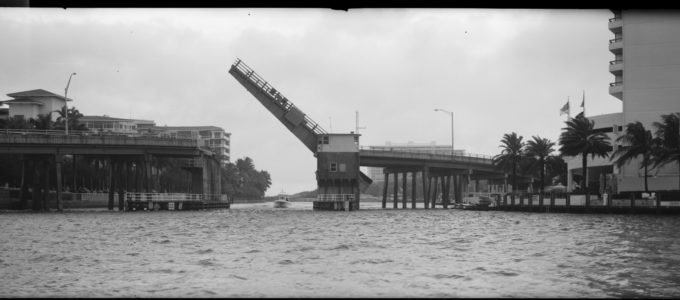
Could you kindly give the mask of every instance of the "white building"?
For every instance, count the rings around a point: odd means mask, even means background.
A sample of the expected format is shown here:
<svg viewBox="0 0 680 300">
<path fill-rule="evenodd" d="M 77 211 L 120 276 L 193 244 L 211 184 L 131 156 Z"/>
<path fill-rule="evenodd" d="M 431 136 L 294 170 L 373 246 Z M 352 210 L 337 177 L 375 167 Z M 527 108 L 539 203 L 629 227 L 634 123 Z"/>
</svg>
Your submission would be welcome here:
<svg viewBox="0 0 680 300">
<path fill-rule="evenodd" d="M 225 132 L 225 130 L 219 127 L 213 126 L 156 126 L 148 128 L 149 132 L 168 137 L 199 139 L 199 145 L 212 149 L 222 157 L 221 163 L 225 164 L 230 161 L 230 139 L 231 133 Z"/>
<path fill-rule="evenodd" d="M 37 89 L 33 90 L 8 94 L 6 95 L 15 99 L 13 99 L 2 101 L 0 104 L 5 104 L 9 106 L 9 117 L 14 117 L 28 119 L 36 119 L 39 114 L 45 114 L 52 113 L 52 120 L 55 122 L 60 115 L 54 111 L 60 111 L 67 101 L 72 101 L 72 99 L 64 97 L 42 89 Z"/>
<path fill-rule="evenodd" d="M 649 130 L 655 132 L 652 122 L 661 122 L 661 115 L 680 111 L 680 13 L 671 11 L 656 11 L 616 10 L 608 25 L 615 37 L 609 41 L 609 50 L 614 54 L 614 60 L 610 61 L 609 70 L 614 76 L 614 82 L 610 84 L 609 93 L 622 101 L 623 112 L 618 113 L 587 117 L 595 121 L 595 127 L 605 132 L 614 140 L 624 132 L 627 123 L 639 121 Z M 601 192 L 606 185 L 615 192 L 640 191 L 644 189 L 644 172 L 640 167 L 640 160 L 633 161 L 619 169 L 612 165 L 609 159 L 588 159 L 588 177 L 589 186 L 594 183 L 599 184 Z M 650 190 L 665 190 L 678 189 L 678 168 L 676 164 L 669 164 L 664 167 L 650 172 L 648 181 Z M 572 189 L 573 174 L 581 174 L 581 157 L 575 157 L 567 161 L 569 172 L 569 189 Z"/>
<path fill-rule="evenodd" d="M 84 116 L 79 119 L 79 123 L 84 124 L 90 131 L 99 133 L 100 132 L 118 133 L 135 135 L 139 133 L 138 129 L 140 124 L 146 124 L 150 123 L 154 125 L 156 124 L 150 120 L 141 120 L 131 119 L 115 118 L 104 115 L 102 116 Z"/>
</svg>

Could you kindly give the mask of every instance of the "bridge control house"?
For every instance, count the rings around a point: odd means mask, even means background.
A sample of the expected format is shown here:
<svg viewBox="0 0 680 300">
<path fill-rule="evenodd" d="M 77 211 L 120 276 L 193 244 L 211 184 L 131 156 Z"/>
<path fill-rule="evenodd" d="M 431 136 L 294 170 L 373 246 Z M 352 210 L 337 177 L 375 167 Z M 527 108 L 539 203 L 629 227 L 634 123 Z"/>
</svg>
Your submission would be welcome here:
<svg viewBox="0 0 680 300">
<path fill-rule="evenodd" d="M 355 210 L 359 209 L 360 181 L 361 174 L 359 170 L 360 163 L 359 146 L 359 134 L 352 133 L 346 134 L 338 133 L 318 135 L 318 145 L 316 153 L 317 159 L 317 167 L 316 176 L 318 189 L 316 202 L 315 200 L 313 204 L 314 209 L 323 210 Z"/>
</svg>

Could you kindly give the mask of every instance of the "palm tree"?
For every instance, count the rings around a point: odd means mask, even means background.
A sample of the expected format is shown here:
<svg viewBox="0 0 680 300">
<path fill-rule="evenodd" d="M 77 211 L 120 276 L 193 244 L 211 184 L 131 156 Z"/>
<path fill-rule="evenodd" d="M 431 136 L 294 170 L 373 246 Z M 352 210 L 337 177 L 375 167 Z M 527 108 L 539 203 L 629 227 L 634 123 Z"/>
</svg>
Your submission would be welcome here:
<svg viewBox="0 0 680 300">
<path fill-rule="evenodd" d="M 513 193 L 517 188 L 516 180 L 517 178 L 517 170 L 524 153 L 524 142 L 522 141 L 523 137 L 514 132 L 510 134 L 504 134 L 499 147 L 502 148 L 501 153 L 493 157 L 492 164 L 504 170 L 511 170 L 513 177 L 512 181 Z"/>
<path fill-rule="evenodd" d="M 628 162 L 635 159 L 639 156 L 642 156 L 642 160 L 640 168 L 644 168 L 644 186 L 645 192 L 649 193 L 648 186 L 648 175 L 649 167 L 652 163 L 653 152 L 655 151 L 655 141 L 650 130 L 646 130 L 644 126 L 641 122 L 637 121 L 626 124 L 625 134 L 617 138 L 615 142 L 622 142 L 626 145 L 622 145 L 612 154 L 611 161 L 616 158 L 615 163 L 619 168 L 626 164 Z"/>
<path fill-rule="evenodd" d="M 673 162 L 677 162 L 680 170 L 680 112 L 676 112 L 670 114 L 661 116 L 663 122 L 654 122 L 653 125 L 656 128 L 655 135 L 660 144 L 660 145 L 655 152 L 654 167 L 661 166 Z M 679 182 L 679 190 L 680 188 L 680 180 Z"/>
<path fill-rule="evenodd" d="M 85 124 L 81 124 L 78 120 L 83 116 L 76 107 L 72 107 L 67 110 L 66 106 L 62 106 L 61 110 L 55 110 L 59 115 L 56 121 L 57 121 L 55 128 L 60 129 L 65 129 L 65 120 L 68 113 L 68 124 L 70 130 L 79 131 L 83 131 L 88 130 Z"/>
<path fill-rule="evenodd" d="M 583 181 L 584 181 L 583 188 L 587 189 L 588 185 L 587 178 L 587 155 L 591 153 L 591 158 L 595 158 L 596 155 L 600 157 L 607 158 L 612 148 L 609 142 L 609 137 L 603 132 L 594 131 L 594 121 L 588 119 L 582 113 L 565 122 L 566 126 L 560 136 L 559 141 L 560 146 L 559 150 L 562 156 L 574 156 L 581 155 L 582 159 Z"/>
<path fill-rule="evenodd" d="M 532 159 L 532 169 L 539 168 L 540 172 L 540 178 L 541 182 L 540 191 L 542 194 L 544 190 L 545 180 L 545 172 L 546 160 L 550 157 L 552 152 L 554 151 L 553 147 L 555 143 L 546 138 L 542 138 L 539 136 L 532 136 L 533 140 L 527 141 L 526 152 L 526 156 Z"/>
</svg>

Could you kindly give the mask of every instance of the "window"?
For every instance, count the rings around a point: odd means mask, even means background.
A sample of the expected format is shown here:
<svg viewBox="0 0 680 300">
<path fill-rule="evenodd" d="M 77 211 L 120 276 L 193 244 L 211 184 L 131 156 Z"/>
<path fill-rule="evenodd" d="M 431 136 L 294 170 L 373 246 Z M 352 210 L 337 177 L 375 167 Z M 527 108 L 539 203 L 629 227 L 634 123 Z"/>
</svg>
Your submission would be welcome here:
<svg viewBox="0 0 680 300">
<path fill-rule="evenodd" d="M 340 163 L 339 166 L 339 172 L 345 172 L 346 170 L 346 164 L 342 163 Z"/>
<path fill-rule="evenodd" d="M 338 170 L 338 164 L 335 162 L 331 162 L 330 165 L 330 172 L 337 172 Z"/>
<path fill-rule="evenodd" d="M 325 144 L 329 144 L 329 137 L 327 136 L 323 136 L 322 139 L 322 143 Z"/>
</svg>

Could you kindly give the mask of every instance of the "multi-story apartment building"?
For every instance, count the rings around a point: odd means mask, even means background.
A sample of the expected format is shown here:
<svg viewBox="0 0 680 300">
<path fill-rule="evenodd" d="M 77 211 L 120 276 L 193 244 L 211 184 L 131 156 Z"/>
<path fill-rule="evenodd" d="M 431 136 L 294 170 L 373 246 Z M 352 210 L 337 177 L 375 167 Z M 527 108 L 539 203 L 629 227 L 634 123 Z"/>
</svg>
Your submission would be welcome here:
<svg viewBox="0 0 680 300">
<path fill-rule="evenodd" d="M 200 145 L 211 149 L 220 155 L 222 164 L 227 164 L 230 160 L 230 139 L 231 133 L 225 132 L 222 128 L 214 126 L 154 126 L 148 128 L 149 132 L 162 136 L 180 138 L 186 138 L 197 139 Z"/>
<path fill-rule="evenodd" d="M 653 122 L 661 122 L 661 115 L 680 111 L 680 44 L 680 13 L 671 11 L 654 11 L 614 10 L 608 25 L 615 37 L 609 41 L 609 49 L 615 57 L 609 64 L 609 70 L 615 78 L 610 85 L 608 93 L 622 101 L 622 112 L 588 117 L 595 121 L 596 128 L 606 133 L 614 140 L 624 132 L 627 123 L 639 121 L 649 130 L 654 132 Z M 644 174 L 640 166 L 640 160 L 633 161 L 620 168 L 613 166 L 610 160 L 598 158 L 588 160 L 588 185 L 594 184 L 599 185 L 601 191 L 609 189 L 614 192 L 639 191 L 644 189 Z M 666 190 L 677 189 L 679 172 L 676 164 L 651 171 L 649 180 L 649 190 Z M 567 161 L 569 173 L 569 189 L 573 188 L 573 175 L 582 174 L 581 169 L 580 157 L 575 157 Z"/>
</svg>

